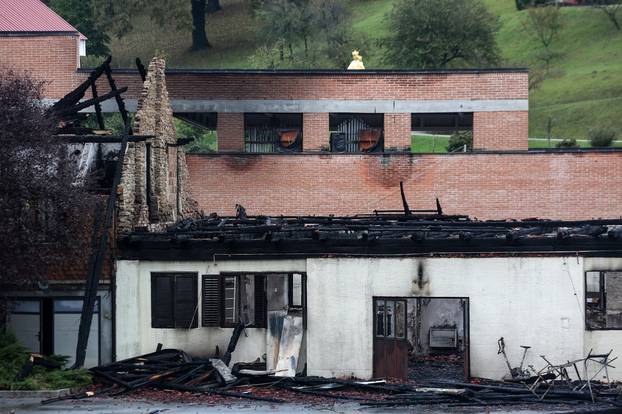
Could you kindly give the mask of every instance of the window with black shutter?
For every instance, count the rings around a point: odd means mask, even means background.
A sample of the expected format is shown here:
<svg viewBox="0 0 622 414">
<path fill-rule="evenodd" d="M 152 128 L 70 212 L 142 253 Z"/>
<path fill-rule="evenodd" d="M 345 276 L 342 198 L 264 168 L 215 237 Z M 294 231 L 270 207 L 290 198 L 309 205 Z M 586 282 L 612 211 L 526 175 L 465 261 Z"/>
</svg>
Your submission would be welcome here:
<svg viewBox="0 0 622 414">
<path fill-rule="evenodd" d="M 251 274 L 227 274 L 223 275 L 204 275 L 202 281 L 202 327 L 235 327 L 240 321 L 252 327 L 262 328 L 266 326 L 267 312 L 266 285 L 266 276 L 261 274 L 257 275 Z"/>
<path fill-rule="evenodd" d="M 181 328 L 186 329 L 198 327 L 197 302 L 197 274 L 193 273 L 152 273 L 151 278 L 151 302 L 152 328 Z"/>
</svg>

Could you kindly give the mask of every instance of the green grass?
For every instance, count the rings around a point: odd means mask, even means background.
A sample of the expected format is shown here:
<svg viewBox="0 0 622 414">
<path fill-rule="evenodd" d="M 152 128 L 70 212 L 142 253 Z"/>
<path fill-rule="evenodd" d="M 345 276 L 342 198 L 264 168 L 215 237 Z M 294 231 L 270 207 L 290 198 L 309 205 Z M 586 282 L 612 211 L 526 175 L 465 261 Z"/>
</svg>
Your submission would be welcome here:
<svg viewBox="0 0 622 414">
<path fill-rule="evenodd" d="M 413 134 L 412 137 L 411 147 L 411 151 L 415 153 L 443 153 L 447 152 L 446 148 L 448 144 L 449 138 L 448 136 L 422 135 L 417 134 Z"/>
<path fill-rule="evenodd" d="M 412 134 L 411 151 L 414 153 L 447 153 L 446 148 L 449 140 L 448 136 L 421 135 L 417 134 Z M 549 141 L 542 139 L 529 139 L 528 145 L 530 149 L 542 149 L 549 148 Z M 578 140 L 577 143 L 581 148 L 590 148 L 590 143 L 586 140 Z M 552 138 L 550 146 L 552 148 L 556 148 L 556 144 L 562 140 L 558 138 Z M 618 140 L 613 143 L 612 147 L 622 148 L 622 140 Z"/>
<path fill-rule="evenodd" d="M 545 137 L 547 121 L 552 118 L 552 136 L 581 139 L 586 138 L 589 127 L 600 126 L 611 127 L 622 132 L 622 31 L 617 31 L 601 11 L 585 7 L 562 9 L 564 26 L 553 48 L 561 56 L 552 63 L 551 74 L 530 95 L 530 136 Z M 114 38 L 110 44 L 116 66 L 131 67 L 136 56 L 147 62 L 156 52 L 164 54 L 170 67 L 199 68 L 249 68 L 251 63 L 249 58 L 262 43 L 253 17 L 249 2 L 245 0 L 222 0 L 223 10 L 208 17 L 207 29 L 212 49 L 196 52 L 190 50 L 190 28 L 159 27 L 146 17 L 140 17 L 134 24 L 135 29 L 122 39 Z M 502 55 L 502 66 L 536 67 L 539 44 L 524 27 L 528 12 L 515 10 L 515 0 L 482 0 L 498 16 L 501 24 L 497 39 Z M 387 68 L 379 41 L 389 33 L 390 28 L 385 19 L 396 0 L 344 0 L 352 10 L 352 27 L 354 38 L 359 40 L 366 68 Z"/>
</svg>

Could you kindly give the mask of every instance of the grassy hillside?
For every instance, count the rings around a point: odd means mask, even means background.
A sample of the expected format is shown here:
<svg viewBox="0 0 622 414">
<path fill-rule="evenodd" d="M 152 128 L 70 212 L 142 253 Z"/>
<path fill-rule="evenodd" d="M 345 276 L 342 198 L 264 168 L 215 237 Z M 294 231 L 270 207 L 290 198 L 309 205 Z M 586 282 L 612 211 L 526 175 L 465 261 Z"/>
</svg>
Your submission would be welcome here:
<svg viewBox="0 0 622 414">
<path fill-rule="evenodd" d="M 565 24 L 555 48 L 562 56 L 553 63 L 552 75 L 530 93 L 530 137 L 545 137 L 548 117 L 552 117 L 553 137 L 585 138 L 589 128 L 596 125 L 613 127 L 620 131 L 618 139 L 622 138 L 622 31 L 617 31 L 600 11 L 587 8 L 566 8 L 562 10 Z M 156 51 L 163 52 L 172 67 L 239 68 L 250 67 L 249 58 L 260 44 L 258 32 L 248 2 L 244 0 L 222 0 L 223 11 L 208 16 L 207 28 L 212 48 L 205 51 L 190 52 L 190 28 L 171 29 L 159 27 L 145 18 L 139 18 L 132 33 L 121 39 L 113 39 L 111 48 L 117 66 L 131 66 L 136 55 L 147 61 Z M 535 66 L 539 45 L 524 28 L 526 12 L 517 12 L 514 0 L 484 0 L 489 9 L 499 16 L 501 26 L 498 36 L 498 43 L 501 48 L 504 66 Z M 382 59 L 382 51 L 375 41 L 387 35 L 388 28 L 384 19 L 396 0 L 345 0 L 352 10 L 354 32 L 361 40 L 365 63 L 368 68 L 386 68 L 387 64 Z"/>
</svg>

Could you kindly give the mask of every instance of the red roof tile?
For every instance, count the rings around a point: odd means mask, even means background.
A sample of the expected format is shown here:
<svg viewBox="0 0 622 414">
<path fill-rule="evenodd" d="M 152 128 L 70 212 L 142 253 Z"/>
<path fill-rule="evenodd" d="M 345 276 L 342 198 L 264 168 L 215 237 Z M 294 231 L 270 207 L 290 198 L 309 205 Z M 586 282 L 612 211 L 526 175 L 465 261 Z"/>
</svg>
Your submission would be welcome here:
<svg viewBox="0 0 622 414">
<path fill-rule="evenodd" d="M 14 33 L 23 32 L 66 32 L 79 33 L 82 40 L 87 38 L 80 33 L 70 24 L 39 0 L 0 0 L 0 33 L 5 32 L 10 32 Z"/>
</svg>

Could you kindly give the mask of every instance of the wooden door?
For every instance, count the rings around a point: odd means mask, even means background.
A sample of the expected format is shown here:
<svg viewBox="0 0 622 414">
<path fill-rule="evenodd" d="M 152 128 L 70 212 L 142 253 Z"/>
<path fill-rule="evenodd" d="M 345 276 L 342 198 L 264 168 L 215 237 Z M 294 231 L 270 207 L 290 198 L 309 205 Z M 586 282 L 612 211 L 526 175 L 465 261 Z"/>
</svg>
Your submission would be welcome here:
<svg viewBox="0 0 622 414">
<path fill-rule="evenodd" d="M 374 312 L 374 336 L 373 365 L 374 377 L 378 377 L 402 379 L 407 379 L 408 373 L 408 346 L 406 337 L 407 335 L 407 304 L 406 299 L 384 298 L 374 298 L 373 306 Z"/>
</svg>

